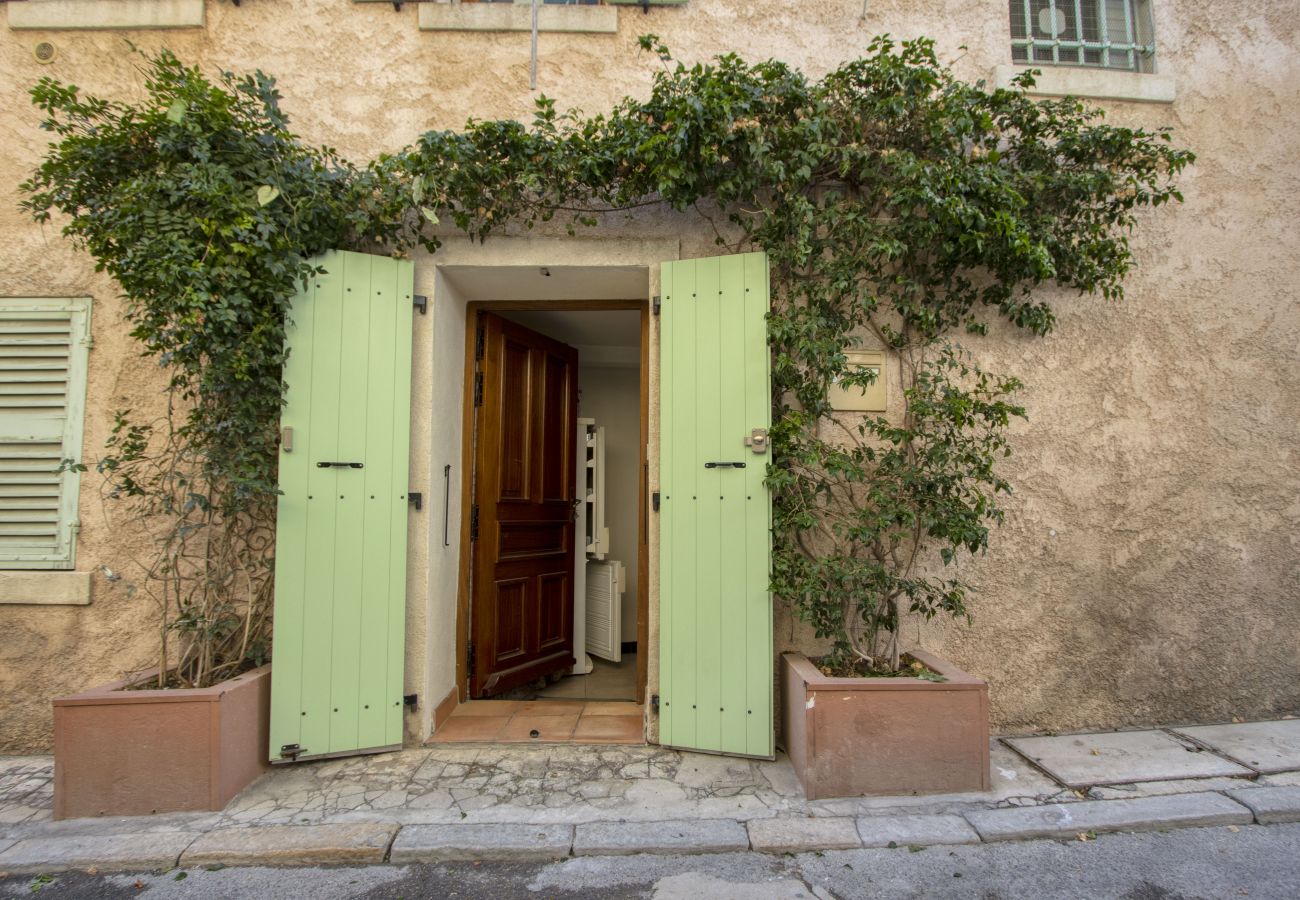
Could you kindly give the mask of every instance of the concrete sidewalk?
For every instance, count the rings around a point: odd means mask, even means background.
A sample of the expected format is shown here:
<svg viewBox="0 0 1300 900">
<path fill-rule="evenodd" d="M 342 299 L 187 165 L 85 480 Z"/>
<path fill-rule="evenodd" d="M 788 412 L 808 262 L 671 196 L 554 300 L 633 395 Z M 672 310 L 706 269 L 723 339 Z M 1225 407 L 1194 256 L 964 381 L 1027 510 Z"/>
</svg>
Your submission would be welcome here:
<svg viewBox="0 0 1300 900">
<path fill-rule="evenodd" d="M 176 866 L 361 864 L 479 859 L 539 860 L 588 855 L 710 853 L 752 850 L 769 853 L 990 842 L 1033 838 L 1086 839 L 1102 832 L 1300 822 L 1300 719 L 1264 723 L 995 740 L 992 749 L 993 791 L 967 794 L 805 801 L 787 761 L 761 762 L 639 746 L 520 745 L 447 746 L 277 768 L 244 791 L 223 812 L 51 822 L 52 760 L 42 757 L 0 758 L 0 872 L 21 873 L 82 869 L 141 871 Z"/>
</svg>

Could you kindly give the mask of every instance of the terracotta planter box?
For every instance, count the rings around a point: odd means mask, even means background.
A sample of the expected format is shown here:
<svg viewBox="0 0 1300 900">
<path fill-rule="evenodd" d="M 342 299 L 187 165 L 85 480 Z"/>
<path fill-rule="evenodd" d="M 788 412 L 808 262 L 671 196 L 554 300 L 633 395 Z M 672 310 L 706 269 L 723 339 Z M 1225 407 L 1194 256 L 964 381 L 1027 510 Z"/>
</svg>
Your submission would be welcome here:
<svg viewBox="0 0 1300 900">
<path fill-rule="evenodd" d="M 989 790 L 990 784 L 988 702 L 987 683 L 928 653 L 915 651 L 907 655 L 948 678 L 944 683 L 914 678 L 827 678 L 803 654 L 787 653 L 782 656 L 783 728 L 785 749 L 809 800 L 877 794 L 899 795 Z"/>
<path fill-rule="evenodd" d="M 270 670 L 270 664 L 207 689 L 123 690 L 128 681 L 110 683 L 78 695 L 54 699 L 54 818 L 150 814 L 166 812 L 220 810 L 242 789 L 268 769 Z"/>
</svg>

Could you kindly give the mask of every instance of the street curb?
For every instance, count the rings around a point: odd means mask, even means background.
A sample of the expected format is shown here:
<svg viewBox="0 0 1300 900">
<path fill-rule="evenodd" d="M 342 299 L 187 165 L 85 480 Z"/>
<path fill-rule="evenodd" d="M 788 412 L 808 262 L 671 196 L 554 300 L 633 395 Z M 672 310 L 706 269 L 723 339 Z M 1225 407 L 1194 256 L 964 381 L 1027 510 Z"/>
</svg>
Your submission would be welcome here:
<svg viewBox="0 0 1300 900">
<path fill-rule="evenodd" d="M 1237 789 L 1228 792 L 1233 799 L 1249 808 L 1254 815 L 1255 821 L 1260 825 L 1300 822 L 1300 786 L 1266 786 L 1260 787 Z"/>
<path fill-rule="evenodd" d="M 1183 827 L 1251 824 L 1255 819 L 1248 808 L 1223 794 L 1208 792 L 1117 800 L 1084 801 L 1032 807 L 1021 807 L 978 811 L 965 814 L 965 818 L 975 828 L 983 842 L 1036 839 L 1070 838 L 1081 834 L 1123 831 L 1145 831 Z"/>
<path fill-rule="evenodd" d="M 568 857 L 572 852 L 575 828 L 570 825 L 489 824 L 462 824 L 458 825 L 410 825 L 402 828 L 393 841 L 388 857 L 390 863 L 405 863 L 468 860 L 517 861 L 534 861 Z"/>
<path fill-rule="evenodd" d="M 221 828 L 201 835 L 180 855 L 181 866 L 225 865 L 229 866 L 252 865 L 287 866 L 330 864 L 370 864 L 383 862 L 399 829 L 397 825 L 371 824 L 324 824 L 308 825 L 233 827 Z"/>
<path fill-rule="evenodd" d="M 747 852 L 778 854 L 1030 840 L 1072 840 L 1082 833 L 1128 832 L 1300 821 L 1300 787 L 1242 789 L 1237 799 L 1215 792 L 979 810 L 955 815 L 754 819 L 746 823 L 728 819 L 568 824 L 451 824 L 445 825 L 343 824 L 230 827 L 207 832 L 138 832 L 129 834 L 46 836 L 0 841 L 0 873 L 29 874 L 91 869 L 107 872 L 137 872 L 218 864 L 225 866 L 292 866 L 402 864 L 459 860 L 548 861 L 588 856 L 717 854 Z"/>
<path fill-rule="evenodd" d="M 200 835 L 194 832 L 146 832 L 130 834 L 103 835 L 52 836 L 20 840 L 0 853 L 0 870 L 13 874 L 30 874 L 94 868 L 106 872 L 134 872 L 175 867 L 182 854 Z"/>
</svg>

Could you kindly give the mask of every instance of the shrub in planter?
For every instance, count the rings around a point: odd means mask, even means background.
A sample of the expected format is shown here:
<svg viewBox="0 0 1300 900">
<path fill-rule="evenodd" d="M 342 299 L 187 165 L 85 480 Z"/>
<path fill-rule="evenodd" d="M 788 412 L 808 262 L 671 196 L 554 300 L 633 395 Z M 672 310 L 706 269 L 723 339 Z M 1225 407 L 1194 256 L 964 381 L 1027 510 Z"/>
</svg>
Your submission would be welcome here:
<svg viewBox="0 0 1300 900">
<path fill-rule="evenodd" d="M 1009 401 L 1019 382 L 983 372 L 952 346 L 943 344 L 904 356 L 910 381 L 901 418 L 864 417 L 835 444 L 821 444 L 805 463 L 825 475 L 803 503 L 815 526 L 802 536 L 804 553 L 780 554 L 776 590 L 795 601 L 797 611 L 831 642 L 830 652 L 814 663 L 789 655 L 782 661 L 784 745 L 810 797 L 980 789 L 988 786 L 988 686 L 936 657 L 916 651 L 905 657 L 898 634 L 905 614 L 966 616 L 966 588 L 958 579 L 933 576 L 925 566 L 952 563 L 959 553 L 979 553 L 987 547 L 989 525 L 1003 518 L 995 499 L 1010 487 L 995 471 L 994 461 L 1008 452 L 1007 426 L 1025 410 Z"/>
</svg>

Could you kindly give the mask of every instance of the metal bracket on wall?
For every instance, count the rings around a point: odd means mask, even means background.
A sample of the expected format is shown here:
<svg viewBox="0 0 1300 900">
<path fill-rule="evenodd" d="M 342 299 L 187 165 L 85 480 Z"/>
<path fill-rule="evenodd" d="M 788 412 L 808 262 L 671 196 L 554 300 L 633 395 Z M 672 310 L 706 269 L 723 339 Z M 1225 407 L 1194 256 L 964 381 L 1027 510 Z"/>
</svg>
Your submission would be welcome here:
<svg viewBox="0 0 1300 900">
<path fill-rule="evenodd" d="M 428 308 L 428 297 L 425 295 L 417 295 L 419 294 L 413 296 L 413 304 L 419 311 L 421 315 L 427 314 Z"/>
<path fill-rule="evenodd" d="M 403 701 L 404 705 L 413 709 L 418 706 L 418 694 L 404 694 Z"/>
<path fill-rule="evenodd" d="M 661 309 L 661 295 L 654 295 L 652 299 L 652 313 L 656 316 L 660 315 Z"/>
<path fill-rule="evenodd" d="M 414 505 L 415 509 L 417 512 L 422 510 L 422 501 L 423 503 L 422 493 L 418 492 L 408 492 L 408 502 Z"/>
<path fill-rule="evenodd" d="M 651 494 L 652 509 L 655 513 L 660 511 L 660 492 L 656 491 Z"/>
</svg>

